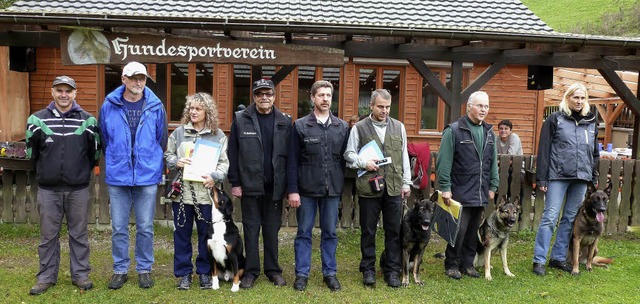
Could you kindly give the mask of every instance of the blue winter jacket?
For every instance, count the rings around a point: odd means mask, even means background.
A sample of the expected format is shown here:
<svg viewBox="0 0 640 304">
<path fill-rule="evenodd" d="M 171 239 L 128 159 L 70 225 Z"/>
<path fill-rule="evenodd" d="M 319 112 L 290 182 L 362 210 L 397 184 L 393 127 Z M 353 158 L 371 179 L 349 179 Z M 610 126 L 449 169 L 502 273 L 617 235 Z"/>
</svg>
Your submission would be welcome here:
<svg viewBox="0 0 640 304">
<path fill-rule="evenodd" d="M 161 101 L 150 89 L 145 87 L 143 95 L 143 112 L 136 133 L 135 144 L 132 148 L 131 134 L 126 113 L 126 108 L 122 102 L 122 97 L 126 86 L 122 85 L 109 94 L 105 99 L 100 111 L 99 120 L 106 166 L 105 171 L 105 180 L 108 185 L 117 186 L 146 186 L 161 183 L 163 171 L 163 155 L 167 142 L 167 129 L 166 112 Z"/>
</svg>

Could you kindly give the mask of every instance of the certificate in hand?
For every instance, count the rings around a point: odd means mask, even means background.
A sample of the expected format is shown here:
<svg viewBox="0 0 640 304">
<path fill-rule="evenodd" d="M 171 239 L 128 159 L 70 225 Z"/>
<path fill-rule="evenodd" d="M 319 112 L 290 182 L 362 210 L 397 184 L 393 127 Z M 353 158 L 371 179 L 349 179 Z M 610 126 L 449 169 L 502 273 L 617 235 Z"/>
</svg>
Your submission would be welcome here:
<svg viewBox="0 0 640 304">
<path fill-rule="evenodd" d="M 374 160 L 372 159 L 381 160 L 385 161 L 378 163 L 379 166 L 388 164 L 392 163 L 390 158 L 385 158 L 383 154 L 375 140 L 372 140 L 362 147 L 358 153 L 359 158 L 365 161 Z M 359 177 L 365 174 L 367 170 L 360 169 L 357 173 Z"/>
<path fill-rule="evenodd" d="M 201 177 L 208 175 L 216 169 L 222 146 L 220 143 L 213 142 L 202 139 L 198 139 L 195 143 L 193 153 L 190 158 L 192 164 L 184 166 L 183 179 L 191 181 L 204 182 L 204 178 Z"/>
</svg>

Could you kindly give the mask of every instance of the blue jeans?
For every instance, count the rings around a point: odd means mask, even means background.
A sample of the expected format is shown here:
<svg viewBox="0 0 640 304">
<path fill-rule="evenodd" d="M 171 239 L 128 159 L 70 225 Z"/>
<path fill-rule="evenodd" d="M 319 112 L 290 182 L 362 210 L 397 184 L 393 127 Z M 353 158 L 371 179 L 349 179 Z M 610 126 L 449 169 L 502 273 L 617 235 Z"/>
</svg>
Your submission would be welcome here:
<svg viewBox="0 0 640 304">
<path fill-rule="evenodd" d="M 320 246 L 321 250 L 322 272 L 324 276 L 328 276 L 335 275 L 337 270 L 336 255 L 336 250 L 338 241 L 336 232 L 336 228 L 338 219 L 338 210 L 340 197 L 310 197 L 300 196 L 301 204 L 296 211 L 298 227 L 294 245 L 295 253 L 295 270 L 296 276 L 309 277 L 312 248 L 312 230 L 315 222 L 316 210 L 319 209 L 320 216 L 321 242 Z"/>
<path fill-rule="evenodd" d="M 587 182 L 580 180 L 557 180 L 555 181 L 549 181 L 545 199 L 545 206 L 536 237 L 534 248 L 534 254 L 533 263 L 545 264 L 547 254 L 554 228 L 562 208 L 562 217 L 556 233 L 556 239 L 551 251 L 550 259 L 561 261 L 565 261 L 569 243 L 571 237 L 573 221 L 584 199 L 587 188 Z M 563 208 L 563 200 L 566 194 L 566 202 Z"/>
<path fill-rule="evenodd" d="M 156 204 L 156 195 L 158 186 L 154 184 L 149 186 L 108 186 L 110 201 L 110 209 L 112 228 L 112 256 L 114 261 L 113 268 L 115 274 L 124 274 L 128 273 L 130 263 L 129 252 L 129 218 L 132 205 L 135 214 L 136 230 L 135 250 L 136 270 L 139 274 L 151 272 L 154 261 L 153 243 L 154 229 L 153 223 Z"/>
</svg>

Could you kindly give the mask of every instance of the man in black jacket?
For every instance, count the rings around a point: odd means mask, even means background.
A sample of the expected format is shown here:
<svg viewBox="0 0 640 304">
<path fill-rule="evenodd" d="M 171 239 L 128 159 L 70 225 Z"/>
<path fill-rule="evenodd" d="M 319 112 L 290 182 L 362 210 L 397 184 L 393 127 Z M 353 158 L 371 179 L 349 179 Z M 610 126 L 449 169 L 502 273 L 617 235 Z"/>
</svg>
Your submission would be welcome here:
<svg viewBox="0 0 640 304">
<path fill-rule="evenodd" d="M 236 113 L 231 128 L 228 150 L 230 164 L 228 178 L 232 186 L 232 195 L 241 199 L 242 218 L 245 241 L 246 261 L 244 276 L 240 285 L 241 288 L 252 288 L 260 272 L 260 261 L 258 243 L 261 227 L 264 246 L 264 273 L 275 286 L 286 286 L 278 260 L 278 234 L 281 225 L 282 201 L 286 188 L 286 167 L 292 122 L 289 116 L 281 112 L 273 105 L 275 100 L 275 86 L 271 80 L 261 79 L 253 83 L 254 102 L 244 110 Z"/>
<path fill-rule="evenodd" d="M 341 286 L 336 276 L 337 269 L 336 256 L 337 241 L 336 229 L 338 218 L 338 209 L 344 183 L 344 169 L 345 163 L 342 156 L 344 152 L 347 140 L 347 123 L 331 114 L 333 87 L 331 83 L 325 80 L 315 81 L 311 88 L 311 98 L 314 108 L 311 113 L 297 120 L 291 133 L 291 140 L 288 163 L 288 200 L 290 208 L 296 208 L 298 227 L 295 243 L 295 269 L 296 279 L 294 283 L 294 290 L 305 291 L 310 270 L 312 246 L 312 231 L 315 221 L 316 211 L 320 210 L 321 245 L 322 275 L 325 283 L 331 291 L 341 290 Z"/>
<path fill-rule="evenodd" d="M 69 235 L 70 269 L 72 283 L 84 291 L 90 289 L 94 286 L 88 276 L 90 271 L 88 233 L 89 182 L 100 152 L 100 140 L 96 118 L 76 104 L 76 82 L 66 75 L 55 78 L 51 91 L 54 100 L 44 109 L 35 113 L 28 118 L 26 134 L 27 154 L 35 164 L 38 187 L 38 207 L 40 218 L 40 243 L 38 247 L 40 269 L 36 276 L 38 282 L 30 289 L 30 294 L 35 295 L 43 293 L 57 282 L 60 262 L 60 250 L 59 235 L 63 217 L 66 217 Z"/>
<path fill-rule="evenodd" d="M 477 237 L 477 232 L 480 225 L 484 208 L 489 202 L 493 200 L 499 183 L 498 176 L 496 138 L 491 125 L 484 122 L 489 112 L 489 97 L 484 91 L 478 91 L 471 94 L 467 102 L 467 114 L 447 126 L 443 132 L 436 165 L 438 182 L 440 186 L 445 204 L 449 205 L 449 199 L 453 199 L 461 203 L 463 207 L 460 219 L 459 229 L 454 246 L 448 243 L 445 253 L 445 274 L 454 279 L 460 279 L 463 274 L 473 277 L 481 276 L 472 265 L 476 253 Z"/>
</svg>

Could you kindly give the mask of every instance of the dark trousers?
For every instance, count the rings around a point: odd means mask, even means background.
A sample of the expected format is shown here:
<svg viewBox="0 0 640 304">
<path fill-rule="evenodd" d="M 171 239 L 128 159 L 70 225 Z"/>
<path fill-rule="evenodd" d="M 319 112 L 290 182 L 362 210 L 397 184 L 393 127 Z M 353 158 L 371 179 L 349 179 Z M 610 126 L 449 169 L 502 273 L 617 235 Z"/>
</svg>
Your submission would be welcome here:
<svg viewBox="0 0 640 304">
<path fill-rule="evenodd" d="M 448 244 L 447 244 L 444 263 L 445 269 L 465 269 L 469 267 L 473 267 L 473 262 L 475 257 L 478 237 L 477 234 L 481 221 L 484 207 L 471 207 L 463 206 L 460 222 L 459 231 L 457 235 L 455 248 Z"/>
<path fill-rule="evenodd" d="M 361 249 L 362 259 L 359 268 L 360 272 L 371 271 L 375 271 L 376 251 L 376 247 L 375 243 L 377 226 L 381 211 L 383 218 L 384 239 L 386 254 L 386 264 L 382 270 L 385 275 L 395 272 L 399 274 L 401 270 L 401 250 L 400 237 L 402 210 L 402 200 L 400 196 L 388 196 L 386 190 L 381 197 L 373 198 L 359 197 L 360 227 L 361 225 Z"/>
<path fill-rule="evenodd" d="M 174 201 L 172 204 L 174 223 L 174 275 L 177 277 L 185 276 L 193 273 L 192 257 L 193 253 L 191 239 L 194 220 L 196 221 L 196 226 L 198 238 L 198 254 L 196 258 L 196 274 L 211 274 L 212 266 L 208 257 L 207 238 L 208 229 L 210 225 L 204 221 L 211 222 L 212 205 L 208 204 L 201 204 L 197 206 L 189 204 L 183 204 L 184 209 L 180 210 L 180 203 Z M 197 215 L 194 208 L 198 208 L 204 220 L 197 220 Z"/>
<path fill-rule="evenodd" d="M 59 238 L 63 217 L 66 216 L 68 229 L 69 239 L 70 272 L 72 281 L 79 282 L 87 278 L 91 269 L 89 259 L 90 253 L 87 228 L 88 220 L 89 187 L 73 191 L 65 190 L 46 190 L 39 187 L 37 197 L 40 219 L 40 242 L 38 249 L 40 268 L 36 276 L 38 283 L 57 283 L 60 261 L 60 245 Z"/>
<path fill-rule="evenodd" d="M 264 252 L 264 273 L 268 276 L 283 273 L 278 262 L 278 235 L 282 222 L 282 201 L 271 201 L 272 194 L 268 193 L 263 196 L 251 196 L 243 195 L 241 199 L 242 218 L 244 235 L 245 252 L 246 256 L 245 275 L 249 274 L 257 277 L 260 273 L 259 238 L 259 234 L 262 227 L 262 232 Z"/>
</svg>

